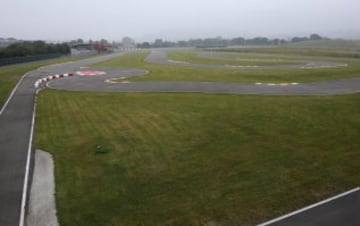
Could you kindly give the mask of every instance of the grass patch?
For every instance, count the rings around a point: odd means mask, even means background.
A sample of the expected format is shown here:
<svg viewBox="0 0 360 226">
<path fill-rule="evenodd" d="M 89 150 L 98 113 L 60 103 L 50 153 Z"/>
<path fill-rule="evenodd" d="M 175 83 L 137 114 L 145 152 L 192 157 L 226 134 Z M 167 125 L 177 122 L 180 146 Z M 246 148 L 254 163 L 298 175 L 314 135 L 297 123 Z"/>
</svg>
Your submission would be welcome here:
<svg viewBox="0 0 360 226">
<path fill-rule="evenodd" d="M 360 53 L 355 52 L 353 51 L 349 51 L 345 49 L 323 48 L 306 47 L 306 42 L 303 42 L 304 47 L 301 47 L 301 43 L 297 45 L 300 45 L 296 49 L 296 44 L 293 48 L 290 44 L 290 48 L 284 47 L 257 48 L 227 48 L 211 49 L 207 49 L 213 51 L 226 52 L 249 53 L 256 53 L 279 54 L 286 54 L 304 56 L 330 57 L 351 58 L 360 58 Z"/>
<path fill-rule="evenodd" d="M 256 60 L 270 61 L 271 60 L 278 61 L 278 64 L 283 63 L 281 62 L 286 61 L 292 64 L 296 63 L 318 61 L 337 62 L 337 63 L 353 61 L 352 62 L 360 61 L 355 58 L 347 58 L 337 57 L 323 56 L 321 57 L 317 56 L 313 56 L 299 55 L 283 52 L 282 54 L 281 52 L 277 53 L 264 53 L 258 52 L 260 53 L 252 52 L 223 52 L 215 51 L 212 53 L 216 53 L 217 56 L 231 59 L 238 60 L 250 59 L 255 61 Z"/>
<path fill-rule="evenodd" d="M 243 57 L 236 56 L 238 57 L 234 58 L 233 56 L 229 55 L 223 59 L 213 59 L 199 56 L 200 51 L 197 51 L 181 50 L 179 51 L 168 51 L 168 58 L 172 60 L 181 61 L 185 61 L 191 63 L 205 64 L 222 65 L 226 65 L 249 66 L 266 66 L 279 65 L 294 64 L 298 63 L 295 61 L 289 62 L 291 61 L 283 59 L 279 59 L 276 61 L 272 60 L 268 58 L 267 59 L 259 56 L 255 56 L 250 59 Z M 221 55 L 217 57 L 222 57 Z"/>
<path fill-rule="evenodd" d="M 145 57 L 151 52 L 147 51 L 143 51 L 141 52 L 134 52 L 118 58 L 113 59 L 93 65 L 94 66 L 117 67 L 129 67 L 147 69 L 150 73 L 144 76 L 128 78 L 129 81 L 198 81 L 221 82 L 237 82 L 241 83 L 270 82 L 276 83 L 287 82 L 309 82 L 352 77 L 356 77 L 360 76 L 360 61 L 341 61 L 350 65 L 344 68 L 310 69 L 297 69 L 275 70 L 218 70 L 202 68 L 183 67 L 179 66 L 161 65 L 152 64 L 144 62 Z M 184 60 L 187 61 L 186 57 Z"/>
<path fill-rule="evenodd" d="M 63 57 L 61 58 L 55 59 L 28 63 L 20 64 L 5 66 L 0 67 L 0 109 L 3 104 L 4 104 L 10 93 L 15 86 L 18 81 L 26 72 L 37 69 L 37 68 L 48 65 L 58 63 L 60 63 L 72 60 L 79 60 L 85 58 L 83 57 Z"/>
<path fill-rule="evenodd" d="M 359 185 L 360 140 L 360 95 L 317 97 L 270 97 L 200 94 L 112 93 L 70 92 L 46 90 L 39 95 L 36 123 L 35 147 L 53 152 L 56 165 L 56 196 L 61 225 L 87 225 L 202 225 L 209 223 L 224 225 L 251 225 L 312 203 Z M 112 148 L 105 156 L 94 153 L 94 147 L 99 144 Z"/>
<path fill-rule="evenodd" d="M 111 149 L 107 147 L 102 145 L 97 145 L 96 147 L 96 151 L 94 151 L 98 154 L 105 154 L 109 152 L 110 150 Z"/>
</svg>

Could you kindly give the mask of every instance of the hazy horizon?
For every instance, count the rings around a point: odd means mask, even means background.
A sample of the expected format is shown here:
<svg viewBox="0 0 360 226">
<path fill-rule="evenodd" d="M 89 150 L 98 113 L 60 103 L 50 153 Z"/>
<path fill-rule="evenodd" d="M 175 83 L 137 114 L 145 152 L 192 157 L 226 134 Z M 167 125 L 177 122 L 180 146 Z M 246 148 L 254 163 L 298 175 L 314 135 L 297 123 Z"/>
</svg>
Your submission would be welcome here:
<svg viewBox="0 0 360 226">
<path fill-rule="evenodd" d="M 69 40 L 81 38 L 85 40 L 94 39 L 120 40 L 125 36 L 131 37 L 137 41 L 151 41 L 157 38 L 161 38 L 172 41 L 194 38 L 203 38 L 220 36 L 225 38 L 240 37 L 250 38 L 260 36 L 286 38 L 297 36 L 307 36 L 313 33 L 332 38 L 360 39 L 360 0 L 305 0 L 301 1 L 289 0 L 226 0 L 209 2 L 204 0 L 191 1 L 165 0 L 146 1 L 144 0 L 119 2 L 115 0 L 89 1 L 80 0 L 76 1 L 65 0 L 57 1 L 35 0 L 31 1 L 17 0 L 0 0 L 2 11 L 0 15 L 1 26 L 0 37 L 11 37 L 32 40 L 38 39 L 47 40 Z"/>
</svg>

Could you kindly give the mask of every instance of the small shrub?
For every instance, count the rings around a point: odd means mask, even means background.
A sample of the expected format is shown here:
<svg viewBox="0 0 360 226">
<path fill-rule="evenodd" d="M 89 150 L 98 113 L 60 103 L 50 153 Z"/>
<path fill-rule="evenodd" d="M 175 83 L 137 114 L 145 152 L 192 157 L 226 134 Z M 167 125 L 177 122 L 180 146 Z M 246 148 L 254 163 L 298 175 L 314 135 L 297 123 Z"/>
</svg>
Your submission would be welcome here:
<svg viewBox="0 0 360 226">
<path fill-rule="evenodd" d="M 101 145 L 97 145 L 96 148 L 95 153 L 98 154 L 104 154 L 109 152 L 110 150 L 110 149 Z"/>
</svg>

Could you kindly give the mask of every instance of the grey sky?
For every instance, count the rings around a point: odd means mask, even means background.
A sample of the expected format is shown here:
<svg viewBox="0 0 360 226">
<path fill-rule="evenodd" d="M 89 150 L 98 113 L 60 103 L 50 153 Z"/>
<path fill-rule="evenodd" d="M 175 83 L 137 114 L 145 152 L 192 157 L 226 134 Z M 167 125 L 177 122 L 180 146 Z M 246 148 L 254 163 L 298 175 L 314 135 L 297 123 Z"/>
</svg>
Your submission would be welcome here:
<svg viewBox="0 0 360 226">
<path fill-rule="evenodd" d="M 109 40 L 120 40 L 124 36 L 134 37 L 137 41 L 150 40 L 159 37 L 171 40 L 222 36 L 223 37 L 252 37 L 256 36 L 287 37 L 295 35 L 307 35 L 314 32 L 331 37 L 360 38 L 360 0 L 151 0 L 104 0 L 100 1 L 80 0 L 0 0 L 0 37 L 11 37 L 29 39 L 66 40 L 79 38 L 88 39 L 96 39 L 105 38 Z"/>
</svg>

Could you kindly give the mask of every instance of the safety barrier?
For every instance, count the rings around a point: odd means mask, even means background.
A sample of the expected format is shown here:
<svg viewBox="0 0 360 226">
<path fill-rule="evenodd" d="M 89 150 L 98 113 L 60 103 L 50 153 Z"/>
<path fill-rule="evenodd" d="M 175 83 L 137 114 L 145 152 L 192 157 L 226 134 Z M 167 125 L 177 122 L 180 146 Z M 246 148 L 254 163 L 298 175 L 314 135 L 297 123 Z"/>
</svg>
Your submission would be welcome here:
<svg viewBox="0 0 360 226">
<path fill-rule="evenodd" d="M 64 55 L 60 54 L 48 54 L 46 55 L 29 56 L 23 57 L 3 58 L 0 58 L 0 66 L 2 66 L 14 64 L 24 63 L 36 61 L 51 59 L 58 58 Z"/>
</svg>

